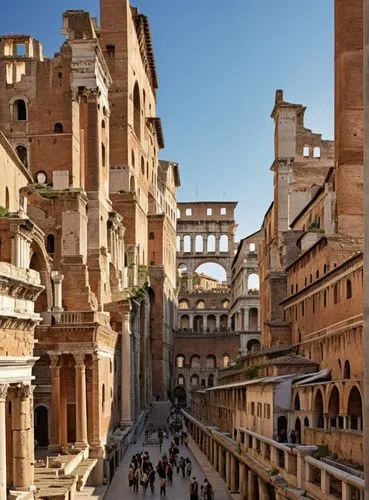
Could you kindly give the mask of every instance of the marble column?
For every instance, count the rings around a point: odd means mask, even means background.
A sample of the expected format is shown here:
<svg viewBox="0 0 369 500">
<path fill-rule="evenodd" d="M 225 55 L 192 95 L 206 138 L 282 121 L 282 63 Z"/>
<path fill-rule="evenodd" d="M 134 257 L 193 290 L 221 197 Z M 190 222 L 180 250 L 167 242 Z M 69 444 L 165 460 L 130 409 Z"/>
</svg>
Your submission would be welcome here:
<svg viewBox="0 0 369 500">
<path fill-rule="evenodd" d="M 0 387 L 0 500 L 6 500 L 7 496 L 6 492 L 7 480 L 6 455 L 6 401 L 8 389 L 9 386 L 6 384 L 1 384 Z"/>
<path fill-rule="evenodd" d="M 12 413 L 13 452 L 13 485 L 15 489 L 26 491 L 32 489 L 34 480 L 34 454 L 33 445 L 34 441 L 33 420 L 32 394 L 33 388 L 28 384 L 20 384 L 14 388 L 15 395 Z"/>
<path fill-rule="evenodd" d="M 60 437 L 60 429 L 61 431 L 60 420 L 61 409 L 60 406 L 60 364 L 59 366 L 60 353 L 55 353 L 49 352 L 51 373 L 52 380 L 51 389 L 51 427 L 49 449 L 59 451 L 61 442 Z"/>
<path fill-rule="evenodd" d="M 51 274 L 51 278 L 53 282 L 54 286 L 54 302 L 53 311 L 63 311 L 62 302 L 62 284 L 64 277 L 59 271 L 53 271 Z"/>
<path fill-rule="evenodd" d="M 131 340 L 130 321 L 131 307 L 128 302 L 120 306 L 120 312 L 122 319 L 121 350 L 121 411 L 120 426 L 124 427 L 132 425 L 131 393 Z"/>
<path fill-rule="evenodd" d="M 84 449 L 88 447 L 87 436 L 87 412 L 86 389 L 86 369 L 84 360 L 85 356 L 83 353 L 73 353 L 75 361 L 75 377 L 76 399 L 76 440 L 75 447 Z"/>
</svg>

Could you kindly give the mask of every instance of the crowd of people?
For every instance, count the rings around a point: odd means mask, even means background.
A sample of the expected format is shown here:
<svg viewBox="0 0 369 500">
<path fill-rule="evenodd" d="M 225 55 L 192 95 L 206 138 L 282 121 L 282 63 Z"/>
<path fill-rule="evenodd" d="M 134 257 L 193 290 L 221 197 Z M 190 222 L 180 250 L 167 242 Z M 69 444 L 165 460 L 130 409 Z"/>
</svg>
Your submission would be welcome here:
<svg viewBox="0 0 369 500">
<path fill-rule="evenodd" d="M 172 486 L 173 482 L 174 470 L 178 476 L 190 480 L 188 488 L 190 496 L 190 500 L 214 500 L 214 494 L 213 489 L 206 477 L 200 487 L 196 477 L 193 476 L 191 481 L 192 467 L 192 463 L 189 457 L 179 451 L 181 446 L 188 447 L 189 437 L 182 415 L 178 409 L 174 407 L 171 411 L 167 422 L 167 426 L 173 436 L 168 452 L 162 455 L 155 467 L 152 462 L 148 451 L 143 450 L 133 455 L 130 464 L 128 474 L 129 486 L 133 488 L 133 492 L 138 492 L 140 485 L 145 493 L 149 486 L 153 494 L 155 490 L 156 475 L 157 476 L 160 489 L 160 495 L 166 496 L 166 492 L 167 486 Z M 157 431 L 160 453 L 162 452 L 163 441 L 166 436 L 166 430 L 158 429 Z M 145 436 L 147 442 L 147 431 Z"/>
</svg>

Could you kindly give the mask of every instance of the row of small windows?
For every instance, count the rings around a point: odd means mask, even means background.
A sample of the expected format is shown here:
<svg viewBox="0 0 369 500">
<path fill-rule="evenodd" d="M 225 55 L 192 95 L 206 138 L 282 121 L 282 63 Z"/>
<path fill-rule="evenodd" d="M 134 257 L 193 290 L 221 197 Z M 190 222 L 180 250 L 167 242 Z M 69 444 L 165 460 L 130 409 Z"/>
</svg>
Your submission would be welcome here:
<svg viewBox="0 0 369 500">
<path fill-rule="evenodd" d="M 18 99 L 14 101 L 13 106 L 13 117 L 18 121 L 27 121 L 28 119 L 28 110 L 26 102 L 22 99 Z M 63 133 L 64 129 L 62 123 L 58 123 L 60 122 L 54 124 L 53 131 L 55 133 Z"/>
<path fill-rule="evenodd" d="M 215 235 L 201 236 L 203 235 L 196 235 L 194 242 L 194 248 L 192 248 L 190 235 L 185 235 L 183 238 L 183 253 L 201 253 L 205 252 L 205 248 L 204 241 L 206 244 L 206 249 L 207 253 L 212 253 L 216 252 L 216 239 Z M 220 236 L 219 243 L 219 252 L 229 252 L 229 240 L 228 235 L 224 234 Z M 181 253 L 181 237 L 177 236 L 176 240 L 177 246 L 177 251 Z"/>
<path fill-rule="evenodd" d="M 306 305 L 311 302 L 312 305 L 312 314 L 316 313 L 318 308 L 321 302 L 323 308 L 328 307 L 329 297 L 329 291 L 327 289 L 321 292 L 314 294 L 312 298 L 305 300 L 301 302 L 301 317 L 305 316 L 306 309 Z M 341 300 L 350 300 L 353 296 L 352 283 L 350 279 L 346 280 L 344 291 L 340 285 L 340 282 L 335 283 L 334 285 L 330 287 L 333 292 L 333 303 L 334 305 L 338 304 Z M 298 316 L 298 305 L 291 308 L 289 313 L 291 317 L 286 319 L 292 319 L 294 314 L 296 320 Z M 319 296 L 321 296 L 321 301 L 319 299 Z"/>
<path fill-rule="evenodd" d="M 178 304 L 179 309 L 186 310 L 191 308 L 191 303 L 189 300 L 185 299 L 181 299 Z M 205 309 L 205 301 L 201 299 L 195 303 L 195 309 Z M 229 307 L 229 299 L 224 299 L 221 304 L 223 309 L 228 309 Z"/>
<path fill-rule="evenodd" d="M 196 386 L 200 385 L 200 379 L 198 375 L 197 374 L 193 374 L 190 380 L 191 386 Z M 208 376 L 207 387 L 213 387 L 214 385 L 214 376 L 215 375 L 211 374 Z M 178 385 L 184 385 L 185 383 L 185 378 L 183 374 L 179 374 L 177 380 Z M 206 386 L 206 379 L 201 379 L 201 386 L 205 388 Z"/>
<path fill-rule="evenodd" d="M 206 208 L 205 214 L 208 216 L 216 215 L 216 211 L 211 208 Z M 219 210 L 219 215 L 225 215 L 227 214 L 227 210 L 225 207 L 221 207 Z M 186 208 L 185 211 L 185 215 L 188 216 L 192 216 L 193 214 L 192 208 Z M 180 218 L 181 216 L 181 212 L 178 208 L 177 210 L 177 217 Z"/>
<path fill-rule="evenodd" d="M 305 276 L 304 284 L 306 287 L 309 283 L 307 282 L 312 283 L 314 278 L 314 274 L 310 272 L 309 279 Z M 296 293 L 300 290 L 298 284 L 294 285 L 295 284 L 291 284 L 291 294 Z M 326 274 L 330 269 L 329 270 L 329 265 L 325 264 L 324 265 L 323 270 L 323 274 Z M 320 274 L 319 270 L 316 270 L 315 275 L 315 279 L 319 279 L 320 278 Z M 337 265 L 335 262 L 334 267 L 334 269 Z"/>
<path fill-rule="evenodd" d="M 320 147 L 309 148 L 311 147 L 307 145 L 306 144 L 303 148 L 303 157 L 305 158 L 309 158 L 311 155 L 312 152 L 313 158 L 320 158 L 321 156 L 321 151 Z"/>
<path fill-rule="evenodd" d="M 201 369 L 201 361 L 200 356 L 196 355 L 191 355 L 189 362 L 189 367 L 192 369 Z M 208 355 L 206 358 L 206 369 L 215 369 L 217 366 L 217 359 L 215 355 Z M 176 368 L 184 368 L 186 363 L 186 357 L 182 354 L 178 354 L 176 357 Z M 221 363 L 223 368 L 229 366 L 230 358 L 229 354 L 223 354 Z"/>
<path fill-rule="evenodd" d="M 265 417 L 263 418 L 270 419 L 271 417 L 271 405 L 266 403 L 265 402 L 263 406 L 259 401 L 255 406 L 255 402 L 251 402 L 250 404 L 249 402 L 250 412 L 251 416 L 255 416 L 255 415 L 260 418 Z M 262 411 L 264 408 L 264 412 Z"/>
</svg>

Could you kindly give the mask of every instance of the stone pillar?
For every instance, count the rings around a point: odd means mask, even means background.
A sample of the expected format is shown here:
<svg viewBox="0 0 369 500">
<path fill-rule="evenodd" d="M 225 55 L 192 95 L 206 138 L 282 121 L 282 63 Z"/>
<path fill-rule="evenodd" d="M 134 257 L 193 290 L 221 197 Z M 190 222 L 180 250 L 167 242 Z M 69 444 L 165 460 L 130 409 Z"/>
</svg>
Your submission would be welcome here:
<svg viewBox="0 0 369 500">
<path fill-rule="evenodd" d="M 213 444 L 213 450 L 214 466 L 215 470 L 219 472 L 219 458 L 218 445 L 216 441 L 214 439 Z"/>
<path fill-rule="evenodd" d="M 76 399 L 76 440 L 75 447 L 84 449 L 88 447 L 87 436 L 87 415 L 86 392 L 86 369 L 84 359 L 85 355 L 82 353 L 73 353 L 75 361 L 75 377 Z"/>
<path fill-rule="evenodd" d="M 231 490 L 231 463 L 232 457 L 231 453 L 227 451 L 226 454 L 226 484 L 228 489 Z"/>
<path fill-rule="evenodd" d="M 220 316 L 218 313 L 216 316 L 216 328 L 219 332 L 220 328 Z"/>
<path fill-rule="evenodd" d="M 257 493 L 257 488 L 256 481 L 257 479 L 254 472 L 250 469 L 248 472 L 248 497 L 247 495 L 248 500 L 260 500 L 256 498 Z"/>
<path fill-rule="evenodd" d="M 180 254 L 183 254 L 184 252 L 184 237 L 182 236 L 180 236 Z"/>
<path fill-rule="evenodd" d="M 207 329 L 207 316 L 205 313 L 203 316 L 203 329 L 205 333 Z"/>
<path fill-rule="evenodd" d="M 238 478 L 239 472 L 239 467 L 237 458 L 232 454 L 230 456 L 230 462 L 231 468 L 230 472 L 231 478 L 230 485 L 231 483 L 231 492 L 236 493 L 239 491 L 239 476 Z"/>
<path fill-rule="evenodd" d="M 193 330 L 193 315 L 191 312 L 189 315 L 189 329 L 192 330 Z"/>
<path fill-rule="evenodd" d="M 220 253 L 220 235 L 216 235 L 215 238 L 215 253 L 218 254 Z"/>
<path fill-rule="evenodd" d="M 59 365 L 60 353 L 56 353 L 48 352 L 50 359 L 50 364 L 52 381 L 51 386 L 51 427 L 49 449 L 52 450 L 59 451 L 61 442 L 60 436 L 61 432 L 60 417 L 61 413 L 60 400 L 60 367 Z"/>
<path fill-rule="evenodd" d="M 224 468 L 225 464 L 225 462 L 224 464 L 225 458 L 223 454 L 223 449 L 221 445 L 220 444 L 218 448 L 219 466 L 219 473 L 221 477 L 225 480 Z"/>
<path fill-rule="evenodd" d="M 258 477 L 259 496 L 259 500 L 269 500 L 269 496 L 266 483 L 265 483 L 261 477 Z"/>
<path fill-rule="evenodd" d="M 246 327 L 245 318 L 245 309 L 243 308 L 241 308 L 241 330 L 244 331 Z"/>
<path fill-rule="evenodd" d="M 6 455 L 6 401 L 8 389 L 9 385 L 3 383 L 0 387 L 0 500 L 6 500 L 7 496 L 6 492 L 7 480 Z"/>
<path fill-rule="evenodd" d="M 63 311 L 62 302 L 62 284 L 64 277 L 59 271 L 52 271 L 51 276 L 54 286 L 54 302 L 53 311 Z"/>
<path fill-rule="evenodd" d="M 196 245 L 195 236 L 191 235 L 190 238 L 190 243 L 191 241 L 190 245 L 191 245 L 190 249 L 192 254 L 196 253 Z"/>
<path fill-rule="evenodd" d="M 245 330 L 249 330 L 249 308 L 245 308 L 243 311 L 244 316 L 244 320 Z"/>
<path fill-rule="evenodd" d="M 13 448 L 13 484 L 15 489 L 26 491 L 32 489 L 34 478 L 34 454 L 33 445 L 34 441 L 33 422 L 33 408 L 31 403 L 32 399 L 32 389 L 30 385 L 19 384 L 15 389 L 15 395 L 12 416 Z"/>
<path fill-rule="evenodd" d="M 208 253 L 207 236 L 208 235 L 202 235 L 203 239 L 203 253 L 206 254 Z"/>
<path fill-rule="evenodd" d="M 122 317 L 121 353 L 121 414 L 120 423 L 121 427 L 124 427 L 132 425 L 131 394 L 131 342 L 130 319 L 131 308 L 128 302 L 120 306 L 120 313 Z"/>
<path fill-rule="evenodd" d="M 246 500 L 247 498 L 247 471 L 246 466 L 243 462 L 239 462 L 239 482 L 240 500 Z"/>
</svg>

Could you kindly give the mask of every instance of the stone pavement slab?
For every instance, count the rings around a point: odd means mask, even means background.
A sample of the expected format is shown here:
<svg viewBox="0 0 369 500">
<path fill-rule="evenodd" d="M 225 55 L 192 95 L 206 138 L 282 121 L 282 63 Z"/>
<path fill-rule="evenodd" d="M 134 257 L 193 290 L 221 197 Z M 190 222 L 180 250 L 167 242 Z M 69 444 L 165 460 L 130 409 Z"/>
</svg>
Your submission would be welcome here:
<svg viewBox="0 0 369 500">
<path fill-rule="evenodd" d="M 168 454 L 168 450 L 170 445 L 170 439 L 165 439 L 163 444 L 162 453 L 159 450 L 159 445 L 143 445 L 144 433 L 143 433 L 137 443 L 130 446 L 127 451 L 123 460 L 118 468 L 104 500 L 125 500 L 140 499 L 155 500 L 164 499 L 159 494 L 159 481 L 156 474 L 155 489 L 154 495 L 149 489 L 144 494 L 141 486 L 138 493 L 133 493 L 133 488 L 128 486 L 128 470 L 132 455 L 137 452 L 143 449 L 149 452 L 152 463 L 155 467 L 159 460 L 164 453 Z M 168 500 L 189 500 L 190 497 L 188 489 L 191 480 L 182 477 L 182 473 L 178 474 L 174 471 L 173 480 L 173 485 L 167 485 L 167 493 L 165 498 Z M 191 477 L 195 476 L 200 486 L 206 476 L 212 485 L 216 477 L 213 473 L 214 469 L 207 466 L 204 471 L 189 447 L 182 445 L 179 448 L 179 455 L 190 458 L 192 465 L 192 472 Z M 215 500 L 228 500 L 232 499 L 223 481 L 219 478 L 223 486 L 217 481 L 216 488 Z"/>
</svg>

